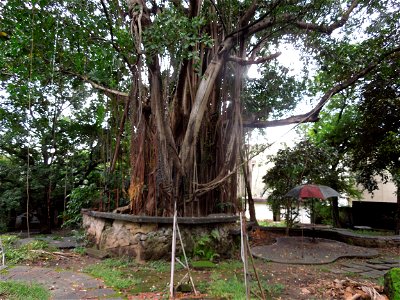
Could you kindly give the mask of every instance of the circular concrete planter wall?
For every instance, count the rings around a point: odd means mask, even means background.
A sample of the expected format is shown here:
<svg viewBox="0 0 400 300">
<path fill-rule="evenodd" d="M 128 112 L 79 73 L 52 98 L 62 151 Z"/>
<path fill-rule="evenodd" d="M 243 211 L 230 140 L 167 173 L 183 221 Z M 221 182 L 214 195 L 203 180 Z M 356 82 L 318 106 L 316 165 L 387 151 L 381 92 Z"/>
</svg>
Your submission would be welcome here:
<svg viewBox="0 0 400 300">
<path fill-rule="evenodd" d="M 172 241 L 172 231 L 173 219 L 169 217 L 155 217 L 139 216 L 83 210 L 83 226 L 90 241 L 94 243 L 98 249 L 107 251 L 108 253 L 120 256 L 128 256 L 136 258 L 136 260 L 141 261 L 153 260 L 170 258 Z M 237 231 L 238 227 L 237 223 L 238 217 L 225 215 L 213 215 L 208 217 L 196 218 L 178 218 L 178 223 L 186 253 L 191 256 L 194 251 L 200 247 L 204 247 L 208 248 L 215 254 L 221 257 L 230 257 L 236 248 L 237 242 L 235 238 L 231 233 Z M 181 246 L 177 238 L 177 256 L 182 254 Z"/>
</svg>

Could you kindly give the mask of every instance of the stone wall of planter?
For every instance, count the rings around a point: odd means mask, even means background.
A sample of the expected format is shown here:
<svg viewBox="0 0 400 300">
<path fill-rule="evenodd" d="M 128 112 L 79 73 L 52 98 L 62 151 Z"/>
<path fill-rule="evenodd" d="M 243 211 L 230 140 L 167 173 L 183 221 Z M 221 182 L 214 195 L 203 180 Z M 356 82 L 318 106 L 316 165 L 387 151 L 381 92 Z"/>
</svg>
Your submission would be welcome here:
<svg viewBox="0 0 400 300">
<path fill-rule="evenodd" d="M 170 259 L 172 242 L 172 218 L 138 217 L 126 215 L 88 211 L 83 211 L 83 226 L 90 241 L 94 243 L 97 248 L 105 251 L 116 256 L 127 256 L 136 258 L 137 261 L 143 261 L 163 259 Z M 196 248 L 198 250 L 198 243 L 207 237 L 207 247 L 217 254 L 222 258 L 231 257 L 238 248 L 239 242 L 237 239 L 237 235 L 233 235 L 239 228 L 235 217 L 224 218 L 222 215 L 218 217 L 204 218 L 180 218 L 183 220 L 178 220 L 179 227 L 186 253 L 191 256 Z M 177 256 L 182 255 L 182 248 L 177 237 Z M 226 223 L 222 219 L 227 219 Z"/>
</svg>

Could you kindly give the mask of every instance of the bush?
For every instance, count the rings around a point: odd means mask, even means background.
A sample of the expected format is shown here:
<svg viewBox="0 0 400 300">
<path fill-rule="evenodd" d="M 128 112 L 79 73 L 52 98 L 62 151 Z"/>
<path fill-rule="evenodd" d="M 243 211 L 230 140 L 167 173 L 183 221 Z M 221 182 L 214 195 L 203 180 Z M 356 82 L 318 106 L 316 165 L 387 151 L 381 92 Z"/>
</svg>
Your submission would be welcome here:
<svg viewBox="0 0 400 300">
<path fill-rule="evenodd" d="M 84 208 L 89 208 L 94 202 L 100 198 L 100 193 L 98 189 L 95 184 L 91 184 L 87 186 L 81 186 L 72 190 L 69 198 L 70 198 L 67 204 L 66 210 L 64 213 L 64 217 L 65 221 L 64 222 L 63 227 L 77 227 L 81 224 L 82 220 L 81 210 Z"/>
</svg>

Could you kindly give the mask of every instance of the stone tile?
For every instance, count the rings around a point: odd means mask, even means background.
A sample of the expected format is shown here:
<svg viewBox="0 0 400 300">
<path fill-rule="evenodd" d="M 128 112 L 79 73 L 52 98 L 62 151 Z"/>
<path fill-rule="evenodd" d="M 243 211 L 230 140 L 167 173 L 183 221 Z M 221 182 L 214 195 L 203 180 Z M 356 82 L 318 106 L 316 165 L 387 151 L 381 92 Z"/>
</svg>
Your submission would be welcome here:
<svg viewBox="0 0 400 300">
<path fill-rule="evenodd" d="M 341 265 L 348 268 L 353 268 L 358 269 L 364 271 L 370 271 L 374 269 L 370 267 L 365 264 L 361 263 L 342 263 Z"/>
<path fill-rule="evenodd" d="M 85 295 L 85 299 L 96 299 L 104 297 L 108 297 L 107 298 L 111 296 L 118 296 L 118 293 L 115 291 L 108 288 L 104 288 L 106 289 L 100 289 L 90 290 L 86 291 Z"/>
<path fill-rule="evenodd" d="M 390 264 L 396 264 L 400 265 L 400 258 L 386 257 L 385 257 L 381 259 L 382 262 Z"/>
<path fill-rule="evenodd" d="M 385 262 L 384 260 L 380 259 L 375 259 L 371 260 L 368 260 L 367 263 L 372 264 L 384 264 Z"/>
<path fill-rule="evenodd" d="M 400 264 L 400 257 L 383 257 L 382 260 L 383 262 L 388 263 L 395 263 Z M 400 256 L 400 253 L 399 254 Z"/>
<path fill-rule="evenodd" d="M 119 299 L 119 293 L 109 288 L 103 288 L 104 285 L 102 281 L 93 278 L 85 274 L 68 271 L 57 272 L 50 268 L 44 268 L 24 266 L 19 266 L 3 272 L 0 276 L 0 280 L 9 280 L 9 279 L 27 282 L 33 282 L 41 284 L 49 289 L 53 299 L 105 299 L 114 298 Z"/>
<path fill-rule="evenodd" d="M 330 273 L 331 272 L 335 274 L 340 274 L 347 273 L 341 269 L 333 268 L 334 269 L 330 269 Z"/>
<path fill-rule="evenodd" d="M 371 271 L 362 273 L 362 276 L 375 279 L 380 277 L 384 276 L 384 273 L 386 272 L 375 270 L 373 271 Z"/>
<path fill-rule="evenodd" d="M 362 273 L 366 271 L 356 268 L 344 267 L 343 269 L 342 267 L 343 273 Z"/>
<path fill-rule="evenodd" d="M 378 270 L 389 270 L 391 268 L 390 265 L 386 264 L 371 264 L 371 266 L 370 264 L 371 268 Z"/>
</svg>

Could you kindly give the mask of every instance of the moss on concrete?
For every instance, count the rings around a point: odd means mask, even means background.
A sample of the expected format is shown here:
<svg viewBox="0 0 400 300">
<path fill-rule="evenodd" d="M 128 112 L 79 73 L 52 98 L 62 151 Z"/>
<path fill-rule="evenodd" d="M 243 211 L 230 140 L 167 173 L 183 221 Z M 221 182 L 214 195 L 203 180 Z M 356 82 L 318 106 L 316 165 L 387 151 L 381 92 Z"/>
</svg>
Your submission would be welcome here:
<svg viewBox="0 0 400 300">
<path fill-rule="evenodd" d="M 394 268 L 385 274 L 384 278 L 385 292 L 391 300 L 400 300 L 400 268 Z"/>
</svg>

